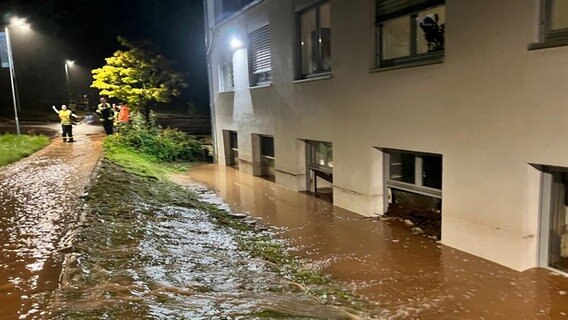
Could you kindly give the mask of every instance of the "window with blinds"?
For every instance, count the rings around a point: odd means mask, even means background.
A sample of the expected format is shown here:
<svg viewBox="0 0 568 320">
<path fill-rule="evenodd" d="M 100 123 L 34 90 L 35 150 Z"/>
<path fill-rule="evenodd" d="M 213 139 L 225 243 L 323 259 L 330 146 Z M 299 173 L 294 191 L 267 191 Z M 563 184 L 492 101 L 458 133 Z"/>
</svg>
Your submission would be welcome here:
<svg viewBox="0 0 568 320">
<path fill-rule="evenodd" d="M 270 83 L 272 79 L 271 74 L 271 58 L 270 35 L 270 31 L 269 24 L 254 31 L 249 34 L 250 58 L 250 78 L 251 86 L 256 86 Z"/>
<path fill-rule="evenodd" d="M 402 64 L 441 61 L 444 55 L 445 39 L 445 0 L 376 0 L 377 44 L 377 67 L 388 67 Z"/>
</svg>

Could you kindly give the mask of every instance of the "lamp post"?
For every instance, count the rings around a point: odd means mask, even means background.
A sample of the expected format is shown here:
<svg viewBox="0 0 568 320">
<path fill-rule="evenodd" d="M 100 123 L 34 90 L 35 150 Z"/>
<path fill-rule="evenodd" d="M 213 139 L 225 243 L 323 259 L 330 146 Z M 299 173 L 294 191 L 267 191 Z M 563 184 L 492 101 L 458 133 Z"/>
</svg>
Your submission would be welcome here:
<svg viewBox="0 0 568 320">
<path fill-rule="evenodd" d="M 12 93 L 16 126 L 17 135 L 20 136 L 20 128 L 18 114 L 18 108 L 19 110 L 18 101 L 19 101 L 18 96 L 17 84 L 14 63 L 13 58 L 13 54 L 10 35 L 10 27 L 16 27 L 24 29 L 29 29 L 30 25 L 26 23 L 25 19 L 15 17 L 10 20 L 10 24 L 7 26 L 5 28 L 8 56 L 9 64 Z"/>
<path fill-rule="evenodd" d="M 75 61 L 67 60 L 66 59 L 65 64 L 66 81 L 68 98 L 68 104 L 70 108 L 71 106 L 71 96 L 70 83 L 69 68 L 73 66 Z"/>
</svg>

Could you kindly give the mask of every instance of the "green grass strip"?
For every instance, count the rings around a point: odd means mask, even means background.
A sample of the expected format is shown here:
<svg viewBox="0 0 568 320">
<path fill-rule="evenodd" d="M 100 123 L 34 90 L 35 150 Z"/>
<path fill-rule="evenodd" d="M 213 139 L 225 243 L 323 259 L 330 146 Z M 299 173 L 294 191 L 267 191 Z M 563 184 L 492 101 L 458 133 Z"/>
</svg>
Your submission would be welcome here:
<svg viewBox="0 0 568 320">
<path fill-rule="evenodd" d="M 4 134 L 0 136 L 0 167 L 17 161 L 47 146 L 50 142 L 48 137 L 41 135 L 36 135 L 32 136 L 28 135 L 22 135 L 18 136 L 13 134 Z"/>
<path fill-rule="evenodd" d="M 104 146 L 105 158 L 120 166 L 129 173 L 148 178 L 159 180 L 165 180 L 168 174 L 183 172 L 189 169 L 189 163 L 185 162 L 169 163 L 161 162 L 149 155 L 141 153 L 134 149 L 120 144 L 116 140 L 111 137 L 107 137 L 104 142 Z"/>
</svg>

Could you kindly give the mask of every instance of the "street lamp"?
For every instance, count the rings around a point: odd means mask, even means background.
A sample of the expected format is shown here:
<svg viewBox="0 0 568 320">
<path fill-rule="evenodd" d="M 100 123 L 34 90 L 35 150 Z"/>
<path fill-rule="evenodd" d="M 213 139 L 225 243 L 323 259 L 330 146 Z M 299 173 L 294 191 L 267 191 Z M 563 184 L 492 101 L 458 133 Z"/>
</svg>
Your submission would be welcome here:
<svg viewBox="0 0 568 320">
<path fill-rule="evenodd" d="M 73 66 L 75 63 L 75 62 L 71 60 L 67 60 L 66 59 L 65 64 L 66 81 L 67 87 L 68 98 L 68 102 L 69 108 L 71 105 L 71 96 L 70 83 L 69 68 Z"/>
<path fill-rule="evenodd" d="M 18 114 L 18 94 L 16 77 L 13 58 L 13 54 L 10 35 L 10 27 L 25 29 L 25 30 L 30 29 L 30 25 L 26 21 L 24 18 L 12 17 L 9 25 L 5 27 L 5 30 L 7 46 L 9 65 L 11 82 L 12 90 L 12 94 L 16 126 L 17 134 L 19 137 L 20 133 L 20 128 Z"/>
</svg>

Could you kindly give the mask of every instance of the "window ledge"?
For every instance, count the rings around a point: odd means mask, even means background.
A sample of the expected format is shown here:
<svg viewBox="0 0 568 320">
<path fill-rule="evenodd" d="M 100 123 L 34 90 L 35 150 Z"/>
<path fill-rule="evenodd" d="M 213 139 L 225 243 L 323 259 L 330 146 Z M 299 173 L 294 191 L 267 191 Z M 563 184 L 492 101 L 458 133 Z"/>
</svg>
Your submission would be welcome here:
<svg viewBox="0 0 568 320">
<path fill-rule="evenodd" d="M 408 183 L 401 182 L 397 181 L 389 180 L 386 182 L 387 187 L 401 190 L 405 191 L 419 194 L 436 198 L 442 199 L 442 189 L 436 189 L 427 187 L 423 187 Z"/>
<path fill-rule="evenodd" d="M 265 84 L 257 85 L 249 87 L 249 90 L 254 90 L 259 89 L 272 87 L 272 83 L 269 83 Z"/>
<path fill-rule="evenodd" d="M 568 37 L 567 39 L 551 40 L 545 41 L 543 42 L 531 43 L 527 46 L 529 51 L 536 50 L 544 49 L 553 48 L 564 46 L 568 46 Z"/>
<path fill-rule="evenodd" d="M 321 75 L 303 79 L 295 80 L 292 82 L 295 84 L 303 83 L 308 82 L 324 80 L 331 79 L 333 75 L 329 74 L 324 74 L 326 75 Z"/>
<path fill-rule="evenodd" d="M 233 88 L 233 90 L 219 91 L 218 94 L 228 94 L 233 93 L 234 95 L 235 91 Z"/>
<path fill-rule="evenodd" d="M 442 64 L 444 61 L 443 57 L 439 59 L 436 59 L 424 61 L 416 62 L 405 63 L 403 64 L 386 67 L 377 67 L 369 69 L 369 73 L 373 73 L 384 72 L 393 70 L 397 70 L 418 67 L 438 64 Z"/>
</svg>

